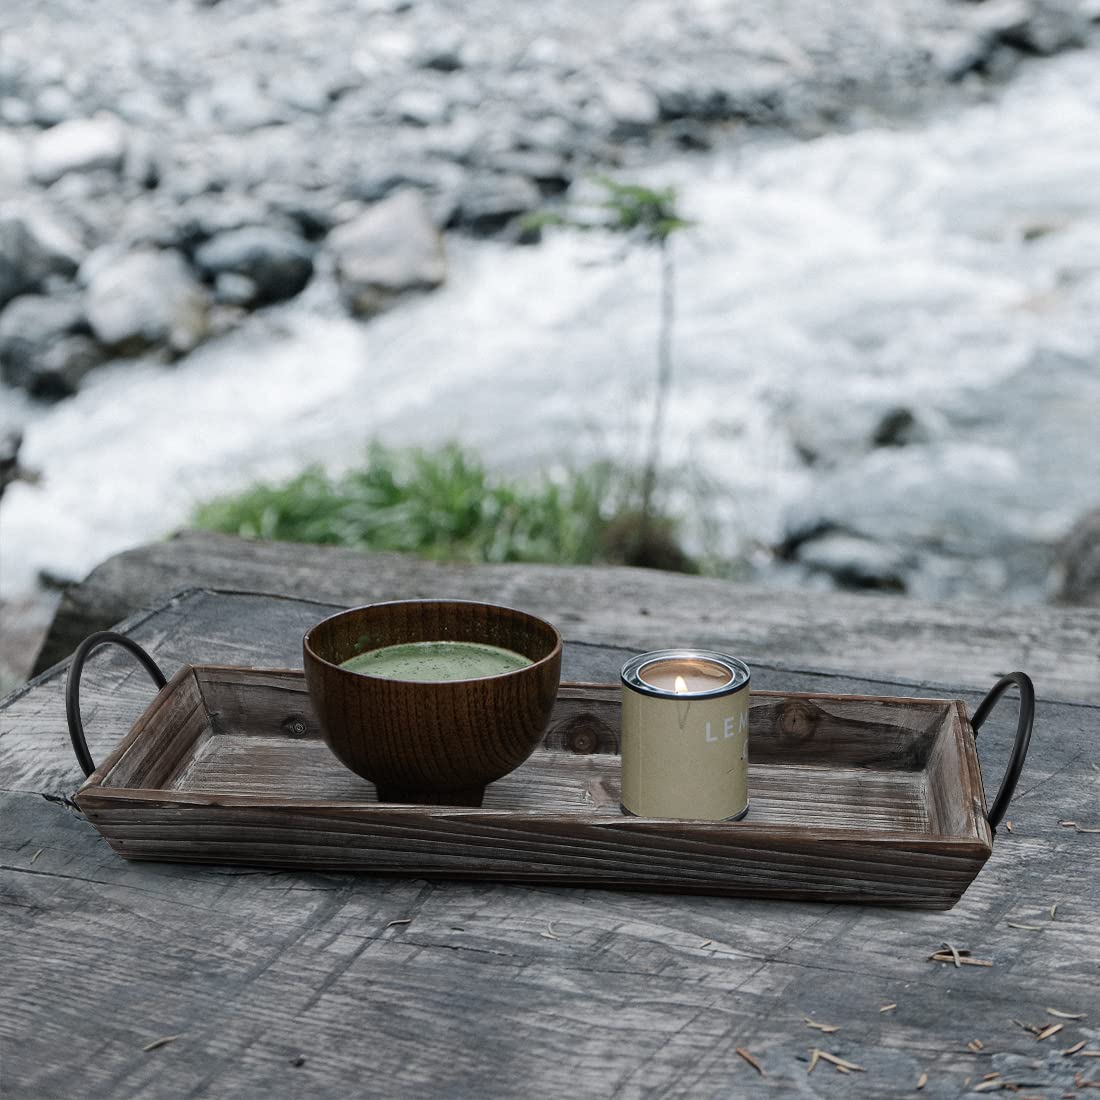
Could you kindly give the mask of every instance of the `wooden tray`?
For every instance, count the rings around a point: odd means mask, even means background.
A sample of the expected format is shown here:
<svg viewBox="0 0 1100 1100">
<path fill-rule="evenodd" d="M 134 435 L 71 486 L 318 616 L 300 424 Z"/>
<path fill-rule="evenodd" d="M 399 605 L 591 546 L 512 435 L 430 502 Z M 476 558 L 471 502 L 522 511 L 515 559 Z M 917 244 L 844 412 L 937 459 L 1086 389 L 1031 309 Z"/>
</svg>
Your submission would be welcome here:
<svg viewBox="0 0 1100 1100">
<path fill-rule="evenodd" d="M 1030 683 L 1020 672 L 1001 680 L 970 722 L 962 701 L 756 692 L 751 696 L 749 814 L 740 822 L 674 821 L 623 816 L 619 806 L 619 685 L 562 683 L 547 736 L 526 764 L 489 787 L 481 809 L 380 804 L 371 785 L 343 767 L 323 742 L 301 671 L 185 665 L 161 691 L 116 749 L 79 789 L 75 802 L 115 850 L 128 859 L 235 864 L 584 886 L 621 887 L 791 899 L 885 903 L 920 908 L 951 908 L 990 856 L 994 830 L 1023 764 L 1033 707 Z M 993 812 L 988 815 L 973 733 L 1005 688 L 1015 681 L 1021 688 L 1022 704 L 1016 751 Z M 79 678 L 84 659 L 95 645 L 115 640 L 138 654 L 153 674 L 157 666 L 131 641 L 117 634 L 90 637 L 74 658 L 67 695 L 71 734 L 83 767 L 92 770 L 79 717 Z"/>
</svg>

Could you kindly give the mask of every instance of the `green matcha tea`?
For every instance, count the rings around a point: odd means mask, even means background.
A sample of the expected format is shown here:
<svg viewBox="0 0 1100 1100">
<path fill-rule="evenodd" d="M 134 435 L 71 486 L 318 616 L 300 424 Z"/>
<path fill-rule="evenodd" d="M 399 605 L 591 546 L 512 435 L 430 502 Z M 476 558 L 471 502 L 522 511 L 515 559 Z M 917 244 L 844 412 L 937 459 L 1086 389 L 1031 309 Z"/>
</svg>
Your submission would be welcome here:
<svg viewBox="0 0 1100 1100">
<path fill-rule="evenodd" d="M 342 663 L 340 667 L 358 673 L 385 678 L 416 681 L 443 681 L 473 679 L 494 676 L 524 668 L 533 663 L 529 658 L 505 648 L 480 643 L 449 641 L 428 641 L 394 645 L 362 653 Z"/>
</svg>

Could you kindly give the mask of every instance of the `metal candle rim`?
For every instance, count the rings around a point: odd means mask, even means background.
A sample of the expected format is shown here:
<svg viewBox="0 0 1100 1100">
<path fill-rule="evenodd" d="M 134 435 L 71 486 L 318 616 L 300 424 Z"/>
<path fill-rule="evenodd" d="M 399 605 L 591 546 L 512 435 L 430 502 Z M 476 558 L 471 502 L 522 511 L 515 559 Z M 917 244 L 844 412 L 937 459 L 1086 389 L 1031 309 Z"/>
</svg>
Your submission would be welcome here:
<svg viewBox="0 0 1100 1100">
<path fill-rule="evenodd" d="M 649 652 L 635 656 L 624 664 L 621 671 L 621 680 L 624 685 L 639 693 L 662 699 L 705 699 L 731 695 L 748 688 L 752 674 L 744 661 L 719 652 L 699 649 L 670 649 Z M 655 687 L 641 678 L 641 670 L 649 665 L 657 662 L 676 659 L 689 660 L 705 660 L 720 665 L 730 673 L 730 681 L 712 690 L 678 693 Z"/>
</svg>

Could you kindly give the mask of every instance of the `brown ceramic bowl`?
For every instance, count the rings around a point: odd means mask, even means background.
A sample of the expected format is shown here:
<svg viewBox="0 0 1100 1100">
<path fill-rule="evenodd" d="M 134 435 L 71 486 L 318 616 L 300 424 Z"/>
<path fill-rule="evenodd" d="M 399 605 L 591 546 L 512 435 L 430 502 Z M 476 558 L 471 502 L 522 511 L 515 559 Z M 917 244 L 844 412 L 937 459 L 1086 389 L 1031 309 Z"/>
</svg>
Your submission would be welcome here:
<svg viewBox="0 0 1100 1100">
<path fill-rule="evenodd" d="M 308 630 L 303 639 L 305 673 L 310 695 L 328 745 L 345 766 L 376 785 L 380 801 L 480 806 L 486 785 L 515 769 L 531 755 L 545 733 L 559 684 L 563 639 L 550 623 L 515 609 L 464 601 L 416 600 L 374 604 L 337 613 Z M 515 671 L 478 679 L 439 681 L 408 681 L 365 675 L 339 667 L 340 663 L 365 651 L 398 644 L 441 640 L 485 643 L 510 649 L 531 659 L 533 664 Z"/>
</svg>

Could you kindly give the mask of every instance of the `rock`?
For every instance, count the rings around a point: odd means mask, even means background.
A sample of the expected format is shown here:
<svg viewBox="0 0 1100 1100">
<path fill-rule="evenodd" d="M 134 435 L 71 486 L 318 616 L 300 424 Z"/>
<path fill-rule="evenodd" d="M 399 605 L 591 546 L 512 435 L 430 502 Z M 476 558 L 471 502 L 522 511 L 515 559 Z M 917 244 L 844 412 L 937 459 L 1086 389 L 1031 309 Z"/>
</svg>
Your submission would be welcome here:
<svg viewBox="0 0 1100 1100">
<path fill-rule="evenodd" d="M 31 175 L 39 184 L 48 185 L 71 172 L 85 172 L 103 169 L 116 172 L 122 168 L 127 146 L 126 132 L 120 121 L 112 115 L 104 114 L 88 119 L 73 119 L 54 126 L 37 137 L 31 149 Z"/>
<path fill-rule="evenodd" d="M 24 481 L 33 482 L 37 480 L 37 475 L 33 474 L 19 464 L 19 454 L 22 444 L 23 438 L 21 433 L 13 430 L 0 431 L 0 498 L 2 498 L 7 487 L 17 481 Z"/>
<path fill-rule="evenodd" d="M 152 138 L 147 133 L 139 132 L 131 135 L 128 144 L 122 172 L 125 179 L 144 189 L 153 189 L 159 184 L 161 175 L 160 158 L 157 147 Z"/>
<path fill-rule="evenodd" d="M 32 122 L 32 111 L 30 105 L 21 99 L 13 96 L 0 98 L 0 121 L 12 126 L 22 126 Z"/>
<path fill-rule="evenodd" d="M 1043 55 L 1051 55 L 1065 49 L 1085 45 L 1088 33 L 1088 20 L 1077 4 L 1047 0 L 1041 3 L 1027 0 L 994 0 L 980 8 L 979 25 L 994 34 L 1003 42 L 1025 52 Z"/>
<path fill-rule="evenodd" d="M 712 148 L 712 140 L 706 127 L 692 119 L 680 119 L 672 122 L 668 128 L 668 134 L 671 139 L 678 147 L 687 151 L 706 151 Z"/>
<path fill-rule="evenodd" d="M 421 52 L 415 62 L 421 68 L 446 73 L 454 72 L 463 68 L 463 59 L 460 44 L 441 44 L 428 47 Z"/>
<path fill-rule="evenodd" d="M 559 115 L 552 114 L 531 122 L 523 129 L 518 138 L 520 148 L 534 150 L 547 151 L 563 155 L 570 155 L 575 149 L 577 137 L 574 125 L 566 118 Z"/>
<path fill-rule="evenodd" d="M 397 191 L 408 188 L 431 190 L 437 186 L 438 174 L 436 166 L 426 162 L 414 163 L 391 163 L 383 161 L 361 166 L 354 176 L 345 183 L 345 192 L 349 197 L 370 203 L 376 203 Z"/>
<path fill-rule="evenodd" d="M 129 250 L 125 244 L 113 241 L 92 250 L 83 260 L 76 274 L 76 282 L 81 287 L 87 288 L 101 271 L 109 267 L 126 256 Z"/>
<path fill-rule="evenodd" d="M 812 388 L 795 394 L 786 410 L 786 426 L 793 448 L 807 465 L 828 468 L 859 460 L 869 449 L 899 447 L 926 443 L 948 431 L 945 417 L 937 410 L 922 406 L 919 415 L 909 408 L 874 394 L 861 397 L 846 393 L 818 392 Z"/>
<path fill-rule="evenodd" d="M 153 347 L 165 346 L 178 355 L 190 351 L 202 340 L 207 330 L 208 294 L 193 276 L 179 253 L 167 251 L 138 250 L 104 265 L 93 274 L 87 291 L 86 310 L 94 334 L 101 343 L 121 354 L 135 354 Z"/>
<path fill-rule="evenodd" d="M 985 69 L 997 45 L 997 36 L 986 31 L 942 31 L 929 41 L 929 48 L 935 68 L 944 75 L 948 81 L 957 81 L 973 71 Z"/>
<path fill-rule="evenodd" d="M 248 307 L 255 303 L 259 296 L 259 288 L 254 281 L 246 276 L 230 272 L 225 272 L 216 276 L 214 284 L 215 297 L 219 304 L 233 306 Z"/>
<path fill-rule="evenodd" d="M 230 232 L 250 227 L 255 228 L 270 224 L 272 217 L 266 204 L 249 195 L 238 194 L 216 195 L 204 194 L 190 199 L 171 209 L 165 209 L 165 215 L 172 220 L 176 245 L 190 255 L 194 253 L 203 242 Z"/>
<path fill-rule="evenodd" d="M 642 136 L 657 123 L 661 113 L 660 104 L 655 94 L 638 84 L 620 81 L 608 81 L 601 88 L 602 98 L 614 125 L 615 136 L 625 137 Z"/>
<path fill-rule="evenodd" d="M 7 384 L 25 389 L 31 396 L 47 399 L 57 399 L 74 393 L 83 377 L 102 362 L 105 356 L 88 334 L 84 312 L 77 298 L 25 295 L 12 300 L 0 315 L 0 375 Z"/>
<path fill-rule="evenodd" d="M 33 121 L 41 126 L 52 127 L 70 119 L 79 112 L 69 92 L 59 85 L 53 85 L 44 89 L 36 98 L 33 109 Z"/>
<path fill-rule="evenodd" d="M 880 543 L 929 548 L 939 554 L 977 557 L 1006 553 L 1009 548 L 1029 542 L 1034 538 L 1033 517 L 1023 515 L 1019 507 L 1021 472 L 1015 457 L 1005 449 L 966 442 L 943 442 L 921 446 L 877 448 L 832 471 L 824 471 L 786 513 L 787 546 L 796 546 L 825 531 L 838 529 Z"/>
<path fill-rule="evenodd" d="M 196 263 L 208 275 L 214 277 L 230 274 L 246 277 L 254 285 L 255 297 L 252 302 L 237 302 L 233 304 L 265 304 L 293 297 L 305 287 L 313 273 L 313 261 L 310 247 L 297 236 L 283 230 L 266 227 L 246 227 L 219 234 L 202 245 L 196 252 Z"/>
<path fill-rule="evenodd" d="M 543 152 L 532 150 L 513 150 L 495 155 L 492 159 L 491 166 L 495 171 L 515 175 L 524 176 L 534 181 L 544 194 L 555 194 L 567 190 L 572 181 L 572 174 L 563 157 L 550 152 Z"/>
<path fill-rule="evenodd" d="M 287 219 L 307 241 L 315 241 L 325 236 L 338 222 L 335 211 L 338 201 L 336 194 L 323 192 L 312 192 L 306 193 L 291 185 L 272 183 L 258 189 L 259 196 L 268 207 L 283 219 Z"/>
<path fill-rule="evenodd" d="M 203 125 L 215 124 L 224 130 L 243 132 L 286 121 L 287 117 L 281 104 L 270 97 L 253 74 L 242 72 L 223 79 L 207 91 L 195 93 L 188 103 L 188 112 L 193 120 Z"/>
<path fill-rule="evenodd" d="M 26 176 L 26 162 L 27 158 L 24 143 L 16 134 L 0 130 L 0 189 L 10 188 L 14 191 L 22 185 Z"/>
<path fill-rule="evenodd" d="M 0 215 L 0 309 L 15 296 L 40 289 L 51 276 L 69 277 L 75 272 L 80 258 L 78 246 L 65 231 L 45 217 L 29 212 Z"/>
<path fill-rule="evenodd" d="M 830 531 L 799 544 L 794 557 L 807 568 L 827 574 L 843 587 L 859 589 L 870 589 L 905 592 L 907 563 L 903 555 L 896 550 L 869 539 L 837 531 Z"/>
<path fill-rule="evenodd" d="M 442 125 L 447 121 L 450 111 L 450 106 L 446 97 L 439 92 L 429 89 L 417 89 L 409 88 L 395 96 L 390 105 L 390 111 L 400 121 L 423 127 Z"/>
<path fill-rule="evenodd" d="M 330 86 L 325 80 L 305 71 L 278 74 L 273 78 L 269 89 L 272 95 L 285 104 L 299 111 L 310 114 L 322 114 L 329 106 L 331 102 Z"/>
<path fill-rule="evenodd" d="M 887 411 L 876 426 L 871 438 L 872 445 L 876 447 L 898 447 L 918 443 L 928 442 L 930 434 L 909 408 L 899 407 Z"/>
<path fill-rule="evenodd" d="M 517 216 L 534 211 L 541 205 L 541 196 L 538 188 L 528 179 L 521 176 L 493 174 L 469 177 L 461 186 L 456 197 L 456 206 L 450 222 L 478 235 L 490 235 L 504 228 Z"/>
<path fill-rule="evenodd" d="M 374 205 L 350 222 L 333 231 L 327 239 L 335 260 L 336 275 L 343 297 L 352 311 L 363 316 L 370 316 L 388 307 L 398 297 L 408 292 L 434 288 L 444 281 L 446 270 L 443 242 L 422 196 L 417 191 L 403 190 Z"/>
<path fill-rule="evenodd" d="M 1100 607 L 1100 509 L 1094 509 L 1081 517 L 1056 550 L 1054 573 L 1056 588 L 1056 599 L 1061 602 Z"/>
</svg>

